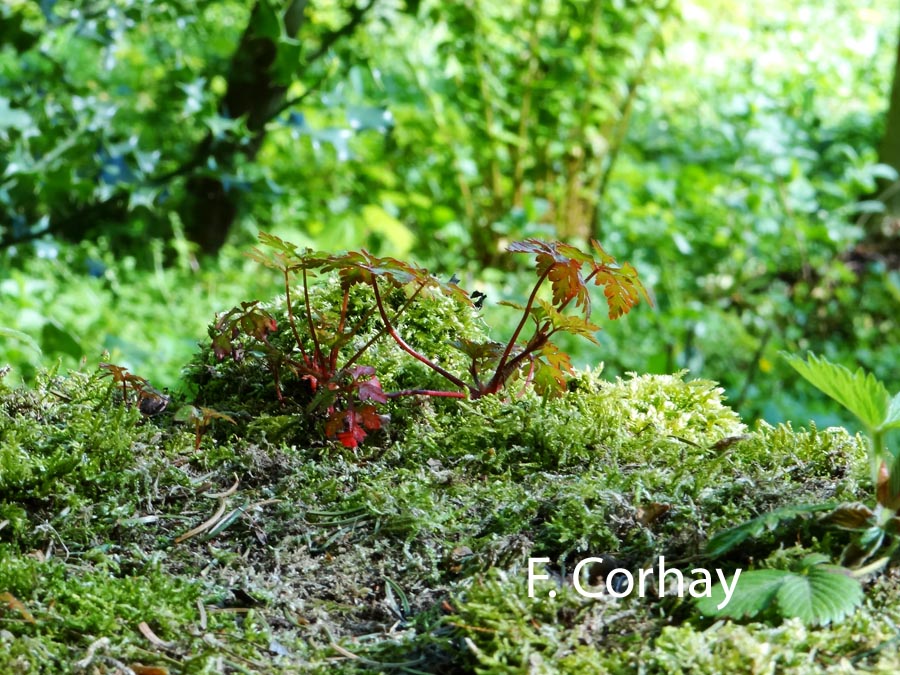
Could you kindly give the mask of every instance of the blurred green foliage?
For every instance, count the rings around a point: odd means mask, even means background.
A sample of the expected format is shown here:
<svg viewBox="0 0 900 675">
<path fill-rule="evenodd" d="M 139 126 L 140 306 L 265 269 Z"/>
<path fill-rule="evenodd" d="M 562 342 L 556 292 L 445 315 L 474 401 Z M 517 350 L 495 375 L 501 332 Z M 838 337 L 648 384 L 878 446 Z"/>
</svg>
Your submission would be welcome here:
<svg viewBox="0 0 900 675">
<path fill-rule="evenodd" d="M 895 318 L 900 297 L 900 272 L 888 261 L 866 255 L 860 199 L 895 174 L 876 160 L 896 47 L 897 10 L 888 0 L 767 3 L 760 0 L 578 0 L 574 2 L 469 0 L 355 3 L 323 0 L 307 3 L 302 31 L 291 39 L 282 14 L 288 2 L 95 0 L 91 2 L 9 0 L 0 9 L 0 361 L 14 366 L 14 379 L 31 380 L 38 365 L 99 360 L 102 352 L 160 386 L 175 386 L 214 312 L 250 298 L 270 300 L 277 285 L 240 255 L 260 228 L 324 251 L 365 247 L 377 254 L 413 258 L 444 275 L 458 273 L 466 289 L 487 291 L 486 315 L 495 299 L 526 294 L 527 276 L 496 257 L 508 241 L 525 237 L 600 237 L 614 255 L 635 261 L 657 303 L 601 333 L 602 350 L 575 342 L 565 346 L 581 365 L 594 365 L 601 354 L 608 373 L 690 371 L 723 384 L 732 403 L 747 417 L 845 422 L 775 355 L 812 349 L 836 362 L 859 364 L 886 380 L 900 355 L 900 334 Z M 255 27 L 276 43 L 269 75 L 286 89 L 287 104 L 266 125 L 263 140 L 222 108 L 253 7 L 263 8 Z M 217 260 L 198 259 L 179 214 L 191 177 L 214 177 L 239 202 L 240 216 Z M 260 141 L 258 151 L 223 162 L 200 151 L 206 142 L 244 148 Z M 366 7 L 356 30 L 340 33 L 355 9 Z"/>
</svg>

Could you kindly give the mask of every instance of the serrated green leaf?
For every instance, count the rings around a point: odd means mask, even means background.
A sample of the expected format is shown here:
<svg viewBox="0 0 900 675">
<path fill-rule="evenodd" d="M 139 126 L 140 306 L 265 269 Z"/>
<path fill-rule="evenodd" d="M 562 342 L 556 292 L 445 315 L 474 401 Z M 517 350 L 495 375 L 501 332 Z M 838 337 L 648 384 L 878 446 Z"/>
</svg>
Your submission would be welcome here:
<svg viewBox="0 0 900 675">
<path fill-rule="evenodd" d="M 798 618 L 806 625 L 823 625 L 839 621 L 849 614 L 862 602 L 863 592 L 860 582 L 849 574 L 849 570 L 839 566 L 824 564 L 813 564 L 805 570 L 805 574 L 791 573 L 783 582 L 777 593 L 778 611 L 784 618 Z"/>
<path fill-rule="evenodd" d="M 881 428 L 883 430 L 900 429 L 900 393 L 897 393 L 890 401 L 887 414 Z"/>
<path fill-rule="evenodd" d="M 805 361 L 798 356 L 782 353 L 787 362 L 808 381 L 855 415 L 869 431 L 879 430 L 888 420 L 888 410 L 892 403 L 888 392 L 883 383 L 876 378 L 871 373 L 867 373 L 860 368 L 853 372 L 843 366 L 832 363 L 811 353 Z"/>
<path fill-rule="evenodd" d="M 565 315 L 561 313 L 548 301 L 542 299 L 538 301 L 539 307 L 532 310 L 539 321 L 545 318 L 549 321 L 552 329 L 583 337 L 598 345 L 600 344 L 594 335 L 601 328 L 578 315 Z"/>
<path fill-rule="evenodd" d="M 696 605 L 701 614 L 708 616 L 728 617 L 738 619 L 745 617 L 752 617 L 764 611 L 772 605 L 782 584 L 792 573 L 786 570 L 766 570 L 744 571 L 738 578 L 730 600 L 725 605 L 726 595 L 723 585 L 719 584 L 712 588 L 709 596 L 698 599 Z"/>
<path fill-rule="evenodd" d="M 717 617 L 741 618 L 753 617 L 770 608 L 774 608 L 782 618 L 797 618 L 807 625 L 822 625 L 841 620 L 860 604 L 863 598 L 861 583 L 850 575 L 850 571 L 843 567 L 823 563 L 828 559 L 821 555 L 814 554 L 803 559 L 799 571 L 766 569 L 743 572 L 738 579 L 737 584 L 728 603 L 723 605 L 727 596 L 721 584 L 715 586 L 708 597 L 699 598 L 695 604 L 702 615 Z"/>
<path fill-rule="evenodd" d="M 708 557 L 715 558 L 721 556 L 742 543 L 747 539 L 758 537 L 766 531 L 772 531 L 783 522 L 803 515 L 836 508 L 834 502 L 808 505 L 790 505 L 779 508 L 716 534 L 708 542 L 705 553 Z"/>
</svg>

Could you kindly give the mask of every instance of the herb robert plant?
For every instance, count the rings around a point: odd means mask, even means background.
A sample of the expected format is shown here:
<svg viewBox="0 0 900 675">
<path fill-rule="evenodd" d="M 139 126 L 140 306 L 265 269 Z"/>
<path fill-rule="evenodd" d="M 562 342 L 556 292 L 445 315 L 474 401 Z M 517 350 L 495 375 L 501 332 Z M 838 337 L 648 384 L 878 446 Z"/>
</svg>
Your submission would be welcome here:
<svg viewBox="0 0 900 675">
<path fill-rule="evenodd" d="M 504 302 L 522 315 L 506 343 L 458 341 L 455 345 L 469 360 L 468 378 L 452 373 L 410 344 L 398 330 L 400 316 L 418 299 L 429 293 L 440 292 L 465 305 L 473 306 L 472 297 L 455 283 L 439 281 L 424 268 L 388 257 L 377 257 L 365 251 L 330 254 L 303 249 L 272 235 L 260 233 L 260 241 L 268 250 L 252 249 L 250 258 L 281 273 L 286 299 L 288 328 L 293 338 L 288 350 L 274 346 L 268 336 L 278 329 L 275 318 L 257 302 L 244 303 L 219 317 L 211 329 L 212 347 L 217 358 L 243 359 L 246 339 L 262 351 L 273 378 L 277 397 L 283 401 L 281 382 L 286 375 L 305 381 L 314 396 L 308 410 L 323 414 L 326 435 L 339 439 L 345 447 L 356 447 L 368 434 L 382 426 L 377 406 L 399 396 L 418 395 L 472 399 L 500 391 L 518 375 L 544 396 L 562 393 L 572 367 L 569 356 L 551 341 L 559 332 L 580 335 L 596 343 L 594 333 L 600 328 L 591 322 L 590 286 L 603 287 L 610 319 L 622 317 L 643 298 L 650 301 L 634 267 L 626 263 L 620 265 L 594 240 L 590 254 L 568 244 L 530 239 L 510 244 L 509 252 L 533 255 L 537 280 L 524 305 Z M 373 367 L 359 363 L 366 351 L 386 334 L 399 348 L 441 376 L 448 384 L 447 390 L 419 389 L 385 392 Z M 312 277 L 318 274 L 338 274 L 343 296 L 338 314 L 318 311 L 312 306 L 309 289 Z M 374 302 L 362 317 L 351 322 L 348 309 L 351 289 L 358 286 L 368 289 Z M 376 334 L 354 350 L 346 350 L 370 319 L 379 321 Z M 302 317 L 297 317 L 291 290 L 299 279 L 303 305 Z M 406 295 L 398 309 L 392 311 L 385 297 L 400 290 Z M 550 291 L 543 298 L 541 291 L 547 285 Z"/>
</svg>

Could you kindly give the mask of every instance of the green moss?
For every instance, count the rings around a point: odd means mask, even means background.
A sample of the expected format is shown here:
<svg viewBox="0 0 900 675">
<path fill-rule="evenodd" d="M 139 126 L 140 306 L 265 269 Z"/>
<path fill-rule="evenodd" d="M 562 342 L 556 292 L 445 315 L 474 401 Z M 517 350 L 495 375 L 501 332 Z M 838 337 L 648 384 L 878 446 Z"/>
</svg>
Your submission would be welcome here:
<svg viewBox="0 0 900 675">
<path fill-rule="evenodd" d="M 125 405 L 106 379 L 83 373 L 44 378 L 34 390 L 0 394 L 0 589 L 21 601 L 37 622 L 31 625 L 13 604 L 0 602 L 0 672 L 66 672 L 98 642 L 96 659 L 167 664 L 174 672 L 199 673 L 227 669 L 266 672 L 464 671 L 495 672 L 723 672 L 741 662 L 799 673 L 834 667 L 888 641 L 899 603 L 887 577 L 869 595 L 870 605 L 839 626 L 796 633 L 798 626 L 702 624 L 687 600 L 583 599 L 563 582 L 556 598 L 526 598 L 528 557 L 549 557 L 554 575 L 589 555 L 611 555 L 633 569 L 664 554 L 667 560 L 695 559 L 712 533 L 781 505 L 824 500 L 865 500 L 865 452 L 861 441 L 837 429 L 797 431 L 788 426 L 745 428 L 713 383 L 674 376 L 632 376 L 607 383 L 597 370 L 577 374 L 565 395 L 544 401 L 530 391 L 512 391 L 471 401 L 407 399 L 389 404 L 393 428 L 353 451 L 321 437 L 296 399 L 280 407 L 260 362 L 248 357 L 242 364 L 205 362 L 204 403 L 235 415 L 240 424 L 212 430 L 194 453 L 192 431 L 172 421 L 172 410 L 148 419 Z M 481 330 L 477 313 L 457 317 L 443 298 L 409 315 L 408 333 L 451 368 L 463 367 L 450 341 L 459 331 L 471 337 Z M 842 542 L 809 519 L 751 541 L 716 566 L 747 566 L 749 559 L 777 561 L 788 545 L 834 553 Z M 387 387 L 440 386 L 390 340 L 381 340 L 371 354 Z M 893 657 L 885 647 L 865 657 L 864 663 L 887 673 Z M 160 650 L 136 630 L 141 620 L 172 647 Z M 224 520 L 189 538 L 184 535 L 218 512 Z M 799 644 L 822 656 L 803 662 Z M 327 282 L 317 293 L 336 292 Z M 868 631 L 853 643 L 853 630 Z"/>
</svg>

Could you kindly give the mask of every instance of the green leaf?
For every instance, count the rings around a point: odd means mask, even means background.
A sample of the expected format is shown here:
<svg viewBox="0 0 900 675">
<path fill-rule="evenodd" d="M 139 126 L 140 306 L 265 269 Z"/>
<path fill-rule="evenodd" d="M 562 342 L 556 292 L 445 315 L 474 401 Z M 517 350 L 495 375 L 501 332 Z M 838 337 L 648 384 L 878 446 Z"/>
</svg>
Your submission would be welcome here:
<svg viewBox="0 0 900 675">
<path fill-rule="evenodd" d="M 9 99 L 4 97 L 0 96 L 0 131 L 8 129 L 16 129 L 20 131 L 24 131 L 32 124 L 32 120 L 29 114 L 24 111 L 18 109 L 10 108 Z"/>
<path fill-rule="evenodd" d="M 900 429 L 900 393 L 897 393 L 890 401 L 888 411 L 881 428 L 883 430 Z"/>
<path fill-rule="evenodd" d="M 851 575 L 848 569 L 835 565 L 823 564 L 824 556 L 811 554 L 801 562 L 799 570 L 755 570 L 741 573 L 729 602 L 720 608 L 727 598 L 724 589 L 721 585 L 714 586 L 709 597 L 700 598 L 696 604 L 699 611 L 706 616 L 728 617 L 737 619 L 754 616 L 773 607 L 782 618 L 796 618 L 808 625 L 823 625 L 841 620 L 849 614 L 863 601 L 863 591 L 860 582 Z"/>
<path fill-rule="evenodd" d="M 26 333 L 12 329 L 0 327 L 0 336 L 18 341 L 24 344 L 39 355 L 43 352 L 40 347 L 32 337 Z"/>
<path fill-rule="evenodd" d="M 798 618 L 806 625 L 822 625 L 839 621 L 849 614 L 863 601 L 863 591 L 859 580 L 850 575 L 850 570 L 836 565 L 816 564 L 808 567 L 803 574 L 792 573 L 786 578 L 778 591 L 777 597 L 779 612 L 784 618 Z"/>
<path fill-rule="evenodd" d="M 721 556 L 742 543 L 747 539 L 758 537 L 766 531 L 772 531 L 784 522 L 806 514 L 833 509 L 836 505 L 832 503 L 822 503 L 809 505 L 790 505 L 782 507 L 752 519 L 732 528 L 719 532 L 709 540 L 705 553 L 708 557 L 715 558 Z"/>
<path fill-rule="evenodd" d="M 782 355 L 792 367 L 813 385 L 853 413 L 869 431 L 877 430 L 889 421 L 888 414 L 889 406 L 893 405 L 887 390 L 882 382 L 860 368 L 853 372 L 843 366 L 834 364 L 809 352 L 807 362 L 794 355 L 782 353 Z"/>
<path fill-rule="evenodd" d="M 737 584 L 728 603 L 719 608 L 725 602 L 726 594 L 722 584 L 717 584 L 711 591 L 710 596 L 700 598 L 696 604 L 701 614 L 708 616 L 721 616 L 733 618 L 753 617 L 770 607 L 786 577 L 790 575 L 790 571 L 765 569 L 767 570 L 744 571 L 738 578 Z"/>
</svg>

